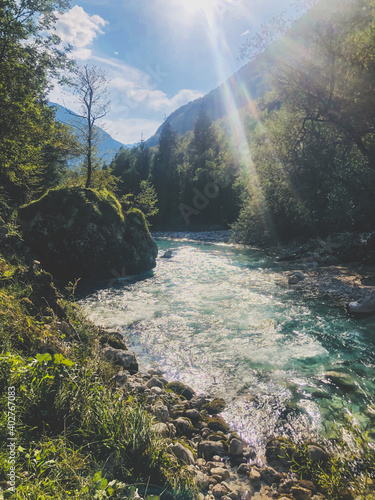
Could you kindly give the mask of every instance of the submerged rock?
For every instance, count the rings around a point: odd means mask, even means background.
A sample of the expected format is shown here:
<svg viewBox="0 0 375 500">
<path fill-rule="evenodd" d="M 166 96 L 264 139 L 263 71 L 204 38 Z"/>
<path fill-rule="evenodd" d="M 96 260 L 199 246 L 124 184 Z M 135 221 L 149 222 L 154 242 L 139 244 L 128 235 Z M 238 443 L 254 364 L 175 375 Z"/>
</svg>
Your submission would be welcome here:
<svg viewBox="0 0 375 500">
<path fill-rule="evenodd" d="M 238 439 L 235 438 L 230 441 L 229 454 L 230 456 L 234 456 L 234 457 L 242 455 L 243 451 L 243 442 Z"/>
<path fill-rule="evenodd" d="M 336 371 L 327 371 L 324 375 L 326 379 L 327 379 L 332 383 L 345 390 L 356 390 L 356 386 L 354 381 L 352 377 L 348 374 Z"/>
<path fill-rule="evenodd" d="M 133 209 L 123 214 L 121 206 L 117 199 L 106 191 L 98 191 L 76 187 L 50 190 L 40 199 L 20 208 L 19 213 L 25 243 L 31 248 L 46 270 L 65 282 L 80 277 L 114 278 L 142 272 L 152 269 L 156 265 L 157 247 L 148 230 L 144 215 L 138 210 Z"/>
<path fill-rule="evenodd" d="M 355 317 L 360 318 L 370 316 L 375 314 L 375 293 L 364 298 L 354 302 L 349 303 L 346 305 L 346 309 L 349 314 Z"/>
<path fill-rule="evenodd" d="M 161 258 L 168 259 L 172 258 L 173 254 L 173 251 L 171 249 L 167 249 L 169 250 L 165 251 L 163 255 L 161 255 Z"/>
<path fill-rule="evenodd" d="M 289 277 L 288 281 L 289 285 L 295 285 L 299 283 L 305 279 L 305 277 L 303 273 L 299 272 L 295 272 Z"/>
</svg>

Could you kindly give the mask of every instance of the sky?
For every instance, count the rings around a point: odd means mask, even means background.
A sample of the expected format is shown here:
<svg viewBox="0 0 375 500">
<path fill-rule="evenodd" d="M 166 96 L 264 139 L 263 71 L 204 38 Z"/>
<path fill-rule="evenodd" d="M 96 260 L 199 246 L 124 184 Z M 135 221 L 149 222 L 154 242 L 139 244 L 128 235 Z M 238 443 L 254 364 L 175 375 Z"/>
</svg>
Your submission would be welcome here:
<svg viewBox="0 0 375 500">
<path fill-rule="evenodd" d="M 71 44 L 73 48 L 72 54 L 79 65 L 95 65 L 103 69 L 108 75 L 108 86 L 111 102 L 110 111 L 100 125 L 115 139 L 125 144 L 133 144 L 152 136 L 168 115 L 181 106 L 204 95 L 228 78 L 248 61 L 240 60 L 240 48 L 247 38 L 258 31 L 262 23 L 290 7 L 292 0 L 87 0 L 83 0 L 76 4 L 73 0 L 69 11 L 58 18 L 54 32 L 60 36 L 63 44 Z M 50 101 L 61 104 L 77 113 L 81 108 L 73 95 L 56 85 L 50 94 Z"/>
</svg>

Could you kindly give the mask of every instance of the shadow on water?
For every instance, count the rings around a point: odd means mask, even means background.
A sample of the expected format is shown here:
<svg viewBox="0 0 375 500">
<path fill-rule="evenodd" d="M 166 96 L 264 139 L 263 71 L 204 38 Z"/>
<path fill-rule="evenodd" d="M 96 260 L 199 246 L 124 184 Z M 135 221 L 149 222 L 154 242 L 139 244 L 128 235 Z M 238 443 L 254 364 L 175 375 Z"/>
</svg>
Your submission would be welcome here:
<svg viewBox="0 0 375 500">
<path fill-rule="evenodd" d="M 98 281 L 93 278 L 79 281 L 77 287 L 75 297 L 76 295 L 77 300 L 81 301 L 97 292 L 104 290 L 120 290 L 124 287 L 150 279 L 154 277 L 154 271 L 152 270 L 146 272 L 127 276 L 121 276 L 115 273 L 107 279 Z"/>
</svg>

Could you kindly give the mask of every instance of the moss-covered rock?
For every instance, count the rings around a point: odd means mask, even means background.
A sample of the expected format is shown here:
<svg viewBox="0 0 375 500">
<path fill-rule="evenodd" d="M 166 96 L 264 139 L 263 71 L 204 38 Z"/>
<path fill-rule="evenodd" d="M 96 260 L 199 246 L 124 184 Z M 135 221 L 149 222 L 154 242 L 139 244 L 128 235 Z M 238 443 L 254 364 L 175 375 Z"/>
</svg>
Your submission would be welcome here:
<svg viewBox="0 0 375 500">
<path fill-rule="evenodd" d="M 165 387 L 167 391 L 170 391 L 176 394 L 184 397 L 185 399 L 190 400 L 192 399 L 195 393 L 194 392 L 191 388 L 182 383 L 177 381 L 175 381 L 168 383 Z"/>
<path fill-rule="evenodd" d="M 228 424 L 226 423 L 222 417 L 216 415 L 210 418 L 206 418 L 205 421 L 207 424 L 208 428 L 209 428 L 214 431 L 221 431 L 221 432 L 225 433 L 229 432 L 230 428 Z"/>
<path fill-rule="evenodd" d="M 41 261 L 45 269 L 65 281 L 81 277 L 93 277 L 104 278 L 138 273 L 154 268 L 157 254 L 157 245 L 151 237 L 143 213 L 134 209 L 124 215 L 117 199 L 107 191 L 97 191 L 76 187 L 71 188 L 62 188 L 51 190 L 38 200 L 22 207 L 19 212 L 25 242 Z"/>
<path fill-rule="evenodd" d="M 221 398 L 215 398 L 214 400 L 209 403 L 204 404 L 201 408 L 205 410 L 211 415 L 216 415 L 220 413 L 225 409 L 226 405 L 225 401 Z"/>
</svg>

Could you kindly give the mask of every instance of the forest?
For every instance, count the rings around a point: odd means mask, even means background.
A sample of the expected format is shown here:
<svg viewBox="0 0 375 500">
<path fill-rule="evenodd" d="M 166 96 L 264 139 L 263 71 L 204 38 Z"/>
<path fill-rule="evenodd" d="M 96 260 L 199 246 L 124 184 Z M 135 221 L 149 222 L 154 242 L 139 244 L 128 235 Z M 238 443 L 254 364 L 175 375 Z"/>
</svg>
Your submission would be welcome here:
<svg viewBox="0 0 375 500">
<path fill-rule="evenodd" d="M 81 278 L 111 278 L 102 295 L 114 290 L 113 282 L 140 274 L 146 285 L 159 253 L 152 231 L 231 231 L 233 241 L 258 247 L 342 233 L 371 235 L 375 226 L 375 0 L 346 0 L 330 3 L 322 20 L 306 14 L 310 28 L 299 33 L 300 45 L 268 68 L 262 95 L 236 111 L 240 142 L 233 136 L 230 116 L 213 121 L 210 108 L 202 102 L 191 131 L 179 135 L 166 117 L 156 146 L 149 147 L 143 136 L 137 145 L 114 152 L 112 160 L 103 163 L 98 152 L 97 125 L 109 112 L 108 79 L 100 67 L 79 66 L 53 30 L 58 15 L 70 9 L 68 0 L 0 0 L 0 393 L 1 409 L 0 487 L 5 499 L 13 496 L 9 486 L 17 475 L 17 499 L 110 498 L 164 500 L 252 498 L 255 486 L 267 484 L 267 495 L 276 498 L 292 498 L 342 499 L 373 498 L 374 450 L 368 434 L 348 425 L 347 433 L 353 432 L 359 455 L 341 458 L 313 445 L 276 439 L 266 445 L 267 460 L 274 461 L 281 471 L 249 467 L 253 451 L 219 414 L 225 409 L 224 399 L 198 395 L 182 382 L 168 381 L 157 371 L 139 373 L 137 359 L 118 332 L 93 325 L 83 314 L 76 297 Z M 49 105 L 49 91 L 55 84 L 71 87 L 81 101 L 83 123 L 78 132 L 56 120 L 54 108 Z M 331 385 L 340 394 L 352 391 L 359 399 L 358 383 L 331 369 Z M 277 40 L 266 48 L 261 35 L 241 48 L 246 61 L 278 46 Z M 230 474 L 221 458 L 213 464 L 217 452 L 229 457 L 244 490 L 232 491 L 223 484 Z M 6 441 L 10 431 L 18 436 L 17 465 L 10 465 Z M 219 270 L 236 269 L 235 284 L 248 272 L 247 253 L 237 266 L 218 265 Z M 271 336 L 281 337 L 267 311 L 259 328 L 275 328 Z M 162 332 L 164 311 L 154 310 L 153 317 Z M 17 427 L 11 425 L 6 407 L 13 416 L 17 394 Z M 217 300 L 228 300 L 236 294 L 227 288 Z M 285 410 L 285 422 L 296 408 L 291 404 Z M 249 395 L 248 405 L 259 403 L 258 395 Z M 261 297 L 272 302 L 276 288 Z M 367 406 L 369 420 L 374 414 L 373 402 Z M 297 321 L 291 327 L 294 343 Z M 220 305 L 220 317 L 229 311 Z M 240 299 L 233 309 L 240 311 Z"/>
</svg>

